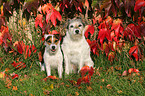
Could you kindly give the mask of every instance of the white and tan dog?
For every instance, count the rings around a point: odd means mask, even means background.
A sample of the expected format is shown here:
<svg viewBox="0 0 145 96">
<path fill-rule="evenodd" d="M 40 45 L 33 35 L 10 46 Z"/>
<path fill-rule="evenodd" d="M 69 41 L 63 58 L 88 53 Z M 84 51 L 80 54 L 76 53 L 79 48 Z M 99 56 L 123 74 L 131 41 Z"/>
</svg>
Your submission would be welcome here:
<svg viewBox="0 0 145 96">
<path fill-rule="evenodd" d="M 50 76 L 51 74 L 51 68 L 55 68 L 55 69 L 57 68 L 58 70 L 59 78 L 62 78 L 63 66 L 63 58 L 62 53 L 60 47 L 60 38 L 59 34 L 53 34 L 55 35 L 50 34 L 48 35 L 44 35 L 45 39 L 45 45 L 46 45 L 44 54 L 43 59 L 44 57 L 44 64 L 42 65 L 41 66 L 41 70 L 44 70 L 44 65 L 45 63 L 46 68 L 47 76 Z"/>
<path fill-rule="evenodd" d="M 63 42 L 61 46 L 62 46 L 62 49 L 64 54 L 65 72 L 67 74 L 68 74 L 73 71 L 76 72 L 80 70 L 84 65 L 87 65 L 91 67 L 92 65 L 92 68 L 94 64 L 90 56 L 90 47 L 87 42 L 84 35 L 85 29 L 85 27 L 81 20 L 82 19 L 73 19 L 69 21 L 68 24 L 66 35 L 64 38 Z"/>
</svg>

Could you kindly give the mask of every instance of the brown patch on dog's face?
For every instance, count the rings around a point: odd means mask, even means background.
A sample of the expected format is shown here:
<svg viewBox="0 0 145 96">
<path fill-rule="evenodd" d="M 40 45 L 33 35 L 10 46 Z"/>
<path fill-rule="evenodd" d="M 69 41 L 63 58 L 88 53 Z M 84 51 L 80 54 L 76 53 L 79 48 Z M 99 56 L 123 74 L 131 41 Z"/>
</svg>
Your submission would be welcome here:
<svg viewBox="0 0 145 96">
<path fill-rule="evenodd" d="M 48 36 L 46 40 L 46 42 L 48 45 L 55 44 L 57 45 L 59 42 L 59 36 L 57 35 L 53 35 L 55 36 Z"/>
</svg>

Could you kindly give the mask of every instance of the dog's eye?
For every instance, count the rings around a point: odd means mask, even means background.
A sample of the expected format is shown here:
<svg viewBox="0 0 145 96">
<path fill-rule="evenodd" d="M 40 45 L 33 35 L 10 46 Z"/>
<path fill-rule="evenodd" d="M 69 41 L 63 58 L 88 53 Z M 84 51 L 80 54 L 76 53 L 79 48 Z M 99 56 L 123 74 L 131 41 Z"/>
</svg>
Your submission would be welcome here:
<svg viewBox="0 0 145 96">
<path fill-rule="evenodd" d="M 83 26 L 81 25 L 81 24 L 77 26 L 79 27 Z"/>
<path fill-rule="evenodd" d="M 46 41 L 49 43 L 51 43 L 51 40 Z"/>
<path fill-rule="evenodd" d="M 71 25 L 70 28 L 73 28 L 73 25 Z"/>
<path fill-rule="evenodd" d="M 53 41 L 56 43 L 58 40 Z"/>
</svg>

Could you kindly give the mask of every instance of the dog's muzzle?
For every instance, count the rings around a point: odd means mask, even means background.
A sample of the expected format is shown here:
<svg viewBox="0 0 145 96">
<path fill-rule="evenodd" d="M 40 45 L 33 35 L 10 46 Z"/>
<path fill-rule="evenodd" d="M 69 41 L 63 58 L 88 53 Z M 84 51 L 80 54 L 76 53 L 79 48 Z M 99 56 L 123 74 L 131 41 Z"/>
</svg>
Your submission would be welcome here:
<svg viewBox="0 0 145 96">
<path fill-rule="evenodd" d="M 80 34 L 80 30 L 78 29 L 74 29 L 74 34 Z"/>
<path fill-rule="evenodd" d="M 54 52 L 56 51 L 57 47 L 55 44 L 51 44 L 50 47 L 51 51 Z"/>
</svg>

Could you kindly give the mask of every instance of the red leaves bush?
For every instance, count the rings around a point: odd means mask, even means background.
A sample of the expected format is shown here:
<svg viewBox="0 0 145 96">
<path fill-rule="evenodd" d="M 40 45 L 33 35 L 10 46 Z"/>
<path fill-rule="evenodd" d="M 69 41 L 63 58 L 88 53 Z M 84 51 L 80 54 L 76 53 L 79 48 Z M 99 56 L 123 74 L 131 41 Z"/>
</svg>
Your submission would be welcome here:
<svg viewBox="0 0 145 96">
<path fill-rule="evenodd" d="M 86 66 L 82 67 L 80 71 L 81 76 L 82 77 L 77 80 L 77 85 L 80 85 L 82 83 L 88 83 L 89 85 L 91 78 L 92 74 L 93 76 L 94 71 L 93 67 L 90 68 L 89 66 Z M 88 73 L 88 74 L 87 75 L 87 73 Z"/>
</svg>

